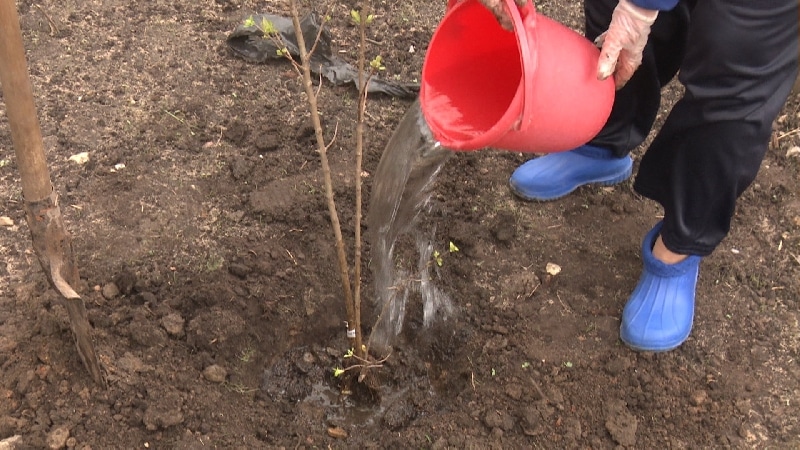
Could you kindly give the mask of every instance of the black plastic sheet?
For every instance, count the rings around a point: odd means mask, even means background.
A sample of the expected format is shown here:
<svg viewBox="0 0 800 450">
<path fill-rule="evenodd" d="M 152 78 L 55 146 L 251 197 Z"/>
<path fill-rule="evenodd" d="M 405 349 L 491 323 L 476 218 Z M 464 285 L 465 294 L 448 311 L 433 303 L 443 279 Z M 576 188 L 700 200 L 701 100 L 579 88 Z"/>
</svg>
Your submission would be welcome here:
<svg viewBox="0 0 800 450">
<path fill-rule="evenodd" d="M 320 22 L 317 14 L 311 12 L 300 21 L 301 29 L 308 51 L 313 46 L 318 34 L 320 36 L 310 60 L 312 72 L 323 76 L 335 85 L 350 84 L 358 85 L 358 70 L 340 58 L 334 55 L 331 49 L 331 39 L 329 33 L 323 29 L 320 35 Z M 227 38 L 227 45 L 234 54 L 250 62 L 263 63 L 272 59 L 286 58 L 278 53 L 278 48 L 272 39 L 264 38 L 262 31 L 255 25 L 247 26 L 242 22 Z M 252 15 L 254 24 L 260 24 L 265 19 L 271 22 L 280 35 L 285 47 L 292 56 L 299 58 L 299 49 L 291 18 L 268 14 Z M 418 84 L 401 84 L 384 81 L 374 75 L 368 80 L 367 93 L 381 93 L 400 98 L 416 98 L 419 88 Z"/>
</svg>

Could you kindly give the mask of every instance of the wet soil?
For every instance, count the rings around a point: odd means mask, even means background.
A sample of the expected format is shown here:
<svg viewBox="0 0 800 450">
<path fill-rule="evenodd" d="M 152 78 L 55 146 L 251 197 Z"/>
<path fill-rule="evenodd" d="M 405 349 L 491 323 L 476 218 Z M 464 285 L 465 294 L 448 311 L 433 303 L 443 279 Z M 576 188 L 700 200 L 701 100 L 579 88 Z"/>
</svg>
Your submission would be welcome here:
<svg viewBox="0 0 800 450">
<path fill-rule="evenodd" d="M 0 441 L 15 439 L 18 448 L 791 448 L 800 446 L 798 299 L 800 295 L 800 159 L 797 155 L 800 99 L 793 95 L 776 123 L 774 137 L 757 181 L 742 196 L 729 238 L 701 265 L 694 333 L 679 350 L 663 354 L 632 352 L 618 341 L 619 314 L 640 273 L 639 240 L 661 214 L 658 206 L 634 194 L 630 181 L 611 188 L 587 187 L 562 200 L 540 204 L 521 202 L 509 193 L 506 180 L 513 169 L 532 155 L 490 151 L 456 154 L 437 179 L 429 222 L 435 226 L 434 246 L 443 254 L 436 283 L 454 299 L 456 314 L 425 329 L 419 299 L 410 301 L 405 327 L 384 367 L 375 371 L 380 390 L 344 396 L 332 373 L 347 349 L 342 298 L 320 170 L 302 90 L 290 66 L 281 61 L 258 65 L 235 58 L 225 47 L 225 37 L 250 13 L 287 14 L 283 4 L 237 0 L 149 2 L 24 0 L 18 3 L 48 160 L 80 268 L 84 294 L 108 388 L 92 384 L 73 346 L 65 310 L 48 286 L 32 252 L 4 109 L 0 109 L 0 217 L 0 343 Z M 444 4 L 377 0 L 368 53 L 383 55 L 386 79 L 406 83 L 418 81 L 426 47 Z M 324 84 L 320 95 L 327 140 L 336 136 L 330 152 L 344 233 L 353 236 L 353 137 L 356 97 L 353 87 Z M 367 197 L 383 147 L 411 101 L 375 96 L 369 102 L 364 180 Z M 355 28 L 348 23 L 351 5 L 325 1 L 313 5 L 328 16 L 339 56 L 355 62 Z M 543 12 L 578 30 L 582 21 L 579 2 L 538 2 Z M 665 91 L 661 121 L 681 91 L 676 84 Z M 365 316 L 373 315 L 371 279 L 367 269 Z M 558 276 L 547 276 L 548 262 L 562 267 Z M 68 159 L 83 151 L 89 154 L 84 165 Z M 447 252 L 452 241 L 461 251 Z"/>
</svg>

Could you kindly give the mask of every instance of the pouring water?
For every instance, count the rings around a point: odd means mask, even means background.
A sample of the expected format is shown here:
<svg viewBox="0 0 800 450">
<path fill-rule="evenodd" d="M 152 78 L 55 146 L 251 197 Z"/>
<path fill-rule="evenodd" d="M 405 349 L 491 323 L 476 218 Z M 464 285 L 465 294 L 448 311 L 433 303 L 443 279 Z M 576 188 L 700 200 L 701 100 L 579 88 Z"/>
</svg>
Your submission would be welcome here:
<svg viewBox="0 0 800 450">
<path fill-rule="evenodd" d="M 434 285 L 430 274 L 431 266 L 432 242 L 435 230 L 421 219 L 430 211 L 430 200 L 435 179 L 452 152 L 435 142 L 421 112 L 419 101 L 415 101 L 406 113 L 393 134 L 385 149 L 375 174 L 367 220 L 370 226 L 371 262 L 374 274 L 376 303 L 379 316 L 370 338 L 370 347 L 387 350 L 393 338 L 402 330 L 407 300 L 410 294 L 419 292 L 423 303 L 423 321 L 427 327 L 439 312 L 446 318 L 454 309 L 449 297 Z M 414 238 L 418 257 L 416 267 L 403 267 L 395 258 L 396 243 L 404 234 Z"/>
</svg>

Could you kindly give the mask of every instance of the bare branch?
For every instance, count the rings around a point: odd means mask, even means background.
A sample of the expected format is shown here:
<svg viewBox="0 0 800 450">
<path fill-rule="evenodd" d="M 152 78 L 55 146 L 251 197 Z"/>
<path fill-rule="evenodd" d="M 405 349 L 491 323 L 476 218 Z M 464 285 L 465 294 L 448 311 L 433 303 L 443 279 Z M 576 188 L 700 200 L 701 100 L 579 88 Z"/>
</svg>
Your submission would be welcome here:
<svg viewBox="0 0 800 450">
<path fill-rule="evenodd" d="M 306 51 L 305 40 L 302 33 L 298 9 L 296 0 L 289 0 L 292 19 L 299 50 L 303 77 L 303 86 L 307 96 L 312 121 L 314 128 L 317 147 L 322 165 L 325 190 L 330 219 L 334 234 L 341 279 L 348 320 L 348 327 L 347 334 L 353 348 L 361 349 L 360 330 L 355 326 L 357 323 L 354 309 L 353 294 L 351 286 L 349 268 L 342 235 L 340 222 L 334 199 L 330 167 L 327 155 L 327 147 L 325 143 L 318 109 L 317 100 L 311 79 L 310 54 Z"/>
<path fill-rule="evenodd" d="M 308 53 L 313 54 L 316 49 L 317 46 L 321 39 L 321 36 L 324 28 L 323 26 L 327 16 L 328 16 L 332 7 L 329 6 L 329 7 L 322 19 L 323 23 L 323 24 L 321 24 L 317 31 L 317 34 L 311 48 Z"/>
<path fill-rule="evenodd" d="M 334 127 L 334 134 L 330 141 L 326 146 L 326 151 L 333 145 L 336 139 L 338 131 L 338 125 L 339 123 L 337 122 Z"/>
</svg>

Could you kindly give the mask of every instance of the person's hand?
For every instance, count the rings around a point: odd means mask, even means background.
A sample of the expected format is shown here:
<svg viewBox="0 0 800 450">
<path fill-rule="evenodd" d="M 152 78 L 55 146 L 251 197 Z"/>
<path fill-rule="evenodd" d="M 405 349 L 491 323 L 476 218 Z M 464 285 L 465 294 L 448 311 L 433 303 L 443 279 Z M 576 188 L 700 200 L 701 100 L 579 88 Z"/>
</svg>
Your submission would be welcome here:
<svg viewBox="0 0 800 450">
<path fill-rule="evenodd" d="M 502 27 L 507 30 L 513 31 L 513 24 L 505 0 L 479 0 L 481 4 L 482 4 L 493 13 Z M 528 0 L 515 0 L 515 3 L 520 7 L 524 6 Z"/>
<path fill-rule="evenodd" d="M 620 0 L 613 13 L 611 22 L 607 31 L 600 35 L 594 42 L 601 47 L 601 54 L 598 63 L 597 76 L 599 80 L 604 80 L 613 74 L 617 90 L 625 85 L 642 62 L 642 56 L 651 28 L 657 17 L 659 11 L 646 9 L 636 6 L 628 0 Z"/>
</svg>

